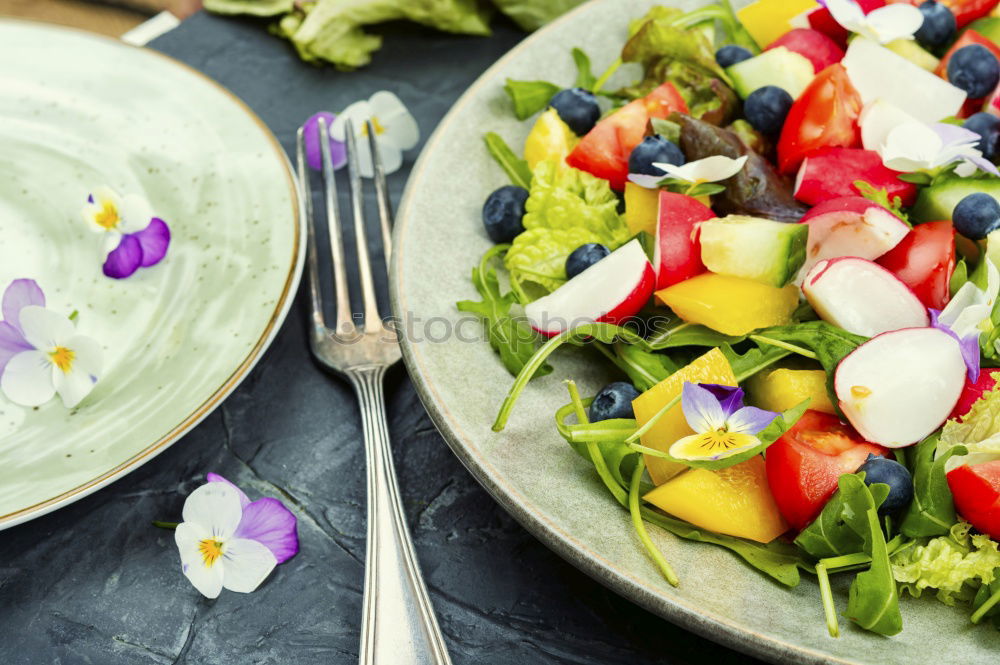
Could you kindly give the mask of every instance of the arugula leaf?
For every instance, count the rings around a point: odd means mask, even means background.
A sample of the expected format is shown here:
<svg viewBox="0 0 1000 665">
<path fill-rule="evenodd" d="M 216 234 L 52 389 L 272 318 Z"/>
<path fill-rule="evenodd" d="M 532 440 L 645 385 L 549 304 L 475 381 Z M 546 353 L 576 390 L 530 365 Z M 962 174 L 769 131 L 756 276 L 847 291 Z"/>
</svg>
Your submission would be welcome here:
<svg viewBox="0 0 1000 665">
<path fill-rule="evenodd" d="M 508 78 L 504 87 L 513 104 L 515 116 L 520 120 L 526 120 L 536 113 L 546 108 L 554 95 L 560 91 L 560 87 L 552 83 L 544 81 L 519 81 Z"/>
<path fill-rule="evenodd" d="M 914 498 L 900 526 L 900 531 L 906 536 L 914 538 L 946 535 L 957 520 L 952 494 L 946 479 L 945 463 L 954 455 L 967 454 L 965 446 L 957 445 L 943 452 L 934 458 L 938 446 L 940 435 L 936 433 L 922 440 L 914 449 L 910 459 L 913 477 L 914 491 Z"/>
<path fill-rule="evenodd" d="M 856 553 L 864 549 L 864 540 L 856 531 L 847 524 L 844 515 L 847 505 L 846 495 L 838 490 L 825 505 L 819 516 L 796 537 L 794 543 L 809 554 L 820 559 Z M 875 505 L 881 505 L 890 491 L 888 485 L 877 483 L 870 487 L 871 492 Z"/>
<path fill-rule="evenodd" d="M 700 468 L 715 470 L 731 467 L 762 453 L 799 420 L 808 407 L 809 402 L 807 398 L 801 403 L 777 416 L 769 425 L 757 434 L 760 444 L 751 449 L 725 458 L 714 460 L 705 459 L 701 460 L 679 459 L 663 453 L 663 458 L 694 468 Z"/>
<path fill-rule="evenodd" d="M 660 323 L 654 324 L 646 341 L 650 349 L 659 350 L 679 347 L 692 346 L 716 347 L 725 344 L 735 344 L 744 340 L 746 336 L 729 336 L 704 326 L 681 321 L 675 324 L 666 324 Z"/>
<path fill-rule="evenodd" d="M 974 611 L 971 617 L 971 621 L 974 625 L 978 623 L 984 618 L 988 618 L 993 617 L 995 626 L 1000 627 L 1000 587 L 1000 579 L 995 579 L 989 584 L 983 584 L 979 589 L 973 601 L 973 607 Z"/>
<path fill-rule="evenodd" d="M 895 195 L 890 201 L 887 188 L 876 188 L 869 183 L 863 180 L 858 180 L 853 182 L 854 188 L 865 198 L 881 206 L 897 216 L 912 227 L 908 216 L 903 209 L 901 197 Z"/>
<path fill-rule="evenodd" d="M 580 48 L 574 47 L 571 52 L 572 57 L 577 68 L 577 77 L 573 86 L 589 90 L 594 86 L 596 79 L 592 71 L 589 56 Z"/>
<path fill-rule="evenodd" d="M 894 635 L 902 631 L 902 619 L 899 608 L 897 587 L 893 575 L 885 539 L 877 512 L 877 505 L 871 492 L 859 474 L 847 474 L 840 477 L 838 484 L 844 499 L 843 520 L 863 540 L 863 551 L 870 555 L 872 560 L 870 568 L 858 574 L 851 585 L 846 616 L 864 629 L 884 635 Z"/>
<path fill-rule="evenodd" d="M 510 317 L 510 309 L 515 301 L 513 292 L 501 295 L 499 283 L 495 268 L 489 265 L 492 259 L 499 256 L 507 249 L 507 245 L 499 245 L 486 252 L 479 265 L 472 270 L 472 282 L 482 298 L 482 302 L 468 300 L 458 302 L 456 306 L 461 311 L 474 314 L 482 320 L 491 346 L 500 356 L 502 362 L 509 372 L 516 376 L 534 355 L 536 335 L 527 325 Z M 532 376 L 543 376 L 552 372 L 552 366 L 543 363 Z"/>
<path fill-rule="evenodd" d="M 791 351 L 775 346 L 767 346 L 750 349 L 742 355 L 738 353 L 728 344 L 723 344 L 720 349 L 729 362 L 738 383 L 742 382 L 791 354 Z"/>
<path fill-rule="evenodd" d="M 529 189 L 531 182 L 532 174 L 527 161 L 517 156 L 504 140 L 496 132 L 489 132 L 484 135 L 484 140 L 489 153 L 506 173 L 514 185 Z"/>
<path fill-rule="evenodd" d="M 647 351 L 636 345 L 619 343 L 614 346 L 614 354 L 618 360 L 615 364 L 625 372 L 635 387 L 641 392 L 648 390 L 681 368 L 666 354 Z"/>
</svg>

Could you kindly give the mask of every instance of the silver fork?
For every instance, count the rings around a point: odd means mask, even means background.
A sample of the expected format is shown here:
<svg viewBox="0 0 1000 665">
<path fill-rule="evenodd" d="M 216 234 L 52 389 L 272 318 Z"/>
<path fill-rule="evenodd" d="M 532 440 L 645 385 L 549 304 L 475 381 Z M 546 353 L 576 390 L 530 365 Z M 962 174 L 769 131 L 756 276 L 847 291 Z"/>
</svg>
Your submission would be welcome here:
<svg viewBox="0 0 1000 665">
<path fill-rule="evenodd" d="M 331 243 L 336 297 L 336 326 L 332 330 L 325 323 L 319 278 L 314 215 L 311 196 L 310 174 L 305 165 L 303 129 L 297 133 L 297 166 L 300 194 L 308 221 L 308 274 L 312 311 L 310 337 L 311 352 L 322 364 L 350 381 L 358 396 L 363 423 L 367 468 L 367 522 L 366 567 L 360 652 L 360 665 L 448 665 L 452 664 L 420 570 L 406 522 L 392 460 L 383 389 L 384 371 L 402 358 L 395 331 L 386 326 L 379 313 L 366 239 L 361 180 L 354 133 L 349 121 L 345 129 L 352 212 L 364 309 L 364 323 L 356 327 L 351 313 L 337 193 L 329 146 L 329 128 L 322 118 L 319 125 L 326 213 Z M 386 181 L 375 140 L 375 129 L 369 120 L 367 126 L 386 262 L 390 253 L 390 209 Z"/>
</svg>

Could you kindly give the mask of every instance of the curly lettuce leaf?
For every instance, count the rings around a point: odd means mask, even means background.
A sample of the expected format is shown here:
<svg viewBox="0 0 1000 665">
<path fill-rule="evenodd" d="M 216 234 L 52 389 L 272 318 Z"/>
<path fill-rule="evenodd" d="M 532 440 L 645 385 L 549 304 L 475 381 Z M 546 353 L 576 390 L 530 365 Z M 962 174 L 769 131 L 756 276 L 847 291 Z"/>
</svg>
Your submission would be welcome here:
<svg viewBox="0 0 1000 665">
<path fill-rule="evenodd" d="M 220 14 L 262 16 L 260 17 L 275 16 L 291 12 L 294 8 L 294 0 L 203 0 L 203 7 L 208 11 Z"/>
<path fill-rule="evenodd" d="M 623 48 L 621 57 L 624 62 L 636 62 L 641 64 L 648 70 L 654 65 L 665 59 L 687 62 L 724 81 L 729 82 L 728 76 L 715 59 L 715 47 L 704 31 L 691 29 L 686 24 L 685 15 L 661 11 L 647 16 Z"/>
<path fill-rule="evenodd" d="M 954 526 L 948 535 L 934 538 L 925 543 L 902 549 L 892 557 L 893 576 L 907 592 L 916 597 L 920 596 L 925 589 L 934 589 L 939 601 L 952 606 L 958 602 L 972 602 L 977 585 L 989 584 L 996 579 L 996 572 L 1000 564 L 1000 553 L 998 543 L 981 534 L 970 535 L 968 523 Z"/>
<path fill-rule="evenodd" d="M 533 31 L 565 12 L 582 3 L 584 0 L 491 0 L 495 6 L 519 25 L 524 30 Z"/>
<path fill-rule="evenodd" d="M 523 304 L 536 299 L 558 288 L 566 279 L 565 262 L 571 252 L 584 243 L 600 243 L 613 250 L 629 240 L 630 232 L 617 210 L 618 200 L 606 181 L 553 161 L 542 161 L 534 169 L 523 224 L 526 231 L 516 238 L 505 258 L 505 265 L 510 273 L 512 287 Z"/>
<path fill-rule="evenodd" d="M 963 446 L 969 454 L 955 455 L 945 463 L 945 472 L 963 464 L 975 464 L 1000 459 L 1000 389 L 995 389 L 986 393 L 974 404 L 969 412 L 959 420 L 950 420 L 945 423 L 937 446 L 936 457 L 940 457 L 952 448 L 958 446 Z"/>
</svg>

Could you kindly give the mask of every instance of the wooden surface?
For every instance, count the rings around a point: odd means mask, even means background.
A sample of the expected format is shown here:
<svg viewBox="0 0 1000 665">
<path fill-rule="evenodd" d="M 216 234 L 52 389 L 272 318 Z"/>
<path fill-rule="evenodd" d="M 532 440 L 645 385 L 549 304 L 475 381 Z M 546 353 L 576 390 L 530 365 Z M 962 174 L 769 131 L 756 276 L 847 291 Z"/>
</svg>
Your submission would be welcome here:
<svg viewBox="0 0 1000 665">
<path fill-rule="evenodd" d="M 146 13 L 128 8 L 78 0 L 0 0 L 0 16 L 10 16 L 32 19 L 82 28 L 98 33 L 117 37 L 144 21 L 155 11 L 154 5 L 167 5 L 166 1 L 147 1 L 142 4 L 149 8 Z"/>
</svg>

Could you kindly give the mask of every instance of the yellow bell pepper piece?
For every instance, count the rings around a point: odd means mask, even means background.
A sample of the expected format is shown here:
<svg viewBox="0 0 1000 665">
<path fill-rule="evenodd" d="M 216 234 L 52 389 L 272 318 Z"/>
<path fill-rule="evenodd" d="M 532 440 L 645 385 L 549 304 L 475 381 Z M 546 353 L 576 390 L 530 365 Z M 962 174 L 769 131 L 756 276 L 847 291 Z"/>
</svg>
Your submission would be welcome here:
<svg viewBox="0 0 1000 665">
<path fill-rule="evenodd" d="M 714 532 L 748 539 L 763 543 L 770 542 L 788 530 L 789 526 L 779 512 L 767 482 L 764 458 L 758 455 L 744 462 L 719 470 L 693 469 L 654 489 L 643 498 L 668 513 L 691 524 Z"/>
<path fill-rule="evenodd" d="M 764 48 L 792 29 L 791 20 L 811 10 L 821 8 L 820 4 L 814 0 L 759 0 L 737 11 L 737 17 L 760 47 Z"/>
<path fill-rule="evenodd" d="M 648 422 L 664 407 L 680 395 L 685 382 L 737 386 L 736 378 L 728 361 L 719 349 L 715 348 L 705 354 L 640 395 L 632 403 L 637 423 L 641 426 Z M 695 433 L 688 425 L 679 402 L 662 416 L 641 439 L 641 445 L 667 453 L 671 445 L 683 437 Z M 659 485 L 688 468 L 686 465 L 646 454 L 645 462 L 653 483 Z"/>
<path fill-rule="evenodd" d="M 791 323 L 791 316 L 799 304 L 799 289 L 793 285 L 777 288 L 751 280 L 709 273 L 705 273 L 656 292 L 657 297 L 684 321 L 701 324 L 727 335 L 743 335 L 760 328 Z"/>
<path fill-rule="evenodd" d="M 659 189 L 648 189 L 628 181 L 625 186 L 625 221 L 632 235 L 644 231 L 655 236 L 658 223 Z"/>
<path fill-rule="evenodd" d="M 745 385 L 749 402 L 760 408 L 771 411 L 782 412 L 797 405 L 806 399 L 810 399 L 809 408 L 831 414 L 836 414 L 826 388 L 827 376 L 824 370 L 799 370 L 778 368 L 761 372 L 750 378 Z"/>
<path fill-rule="evenodd" d="M 560 117 L 554 108 L 549 108 L 539 116 L 526 140 L 524 150 L 524 156 L 532 172 L 540 161 L 550 160 L 562 163 L 580 140 Z"/>
</svg>

